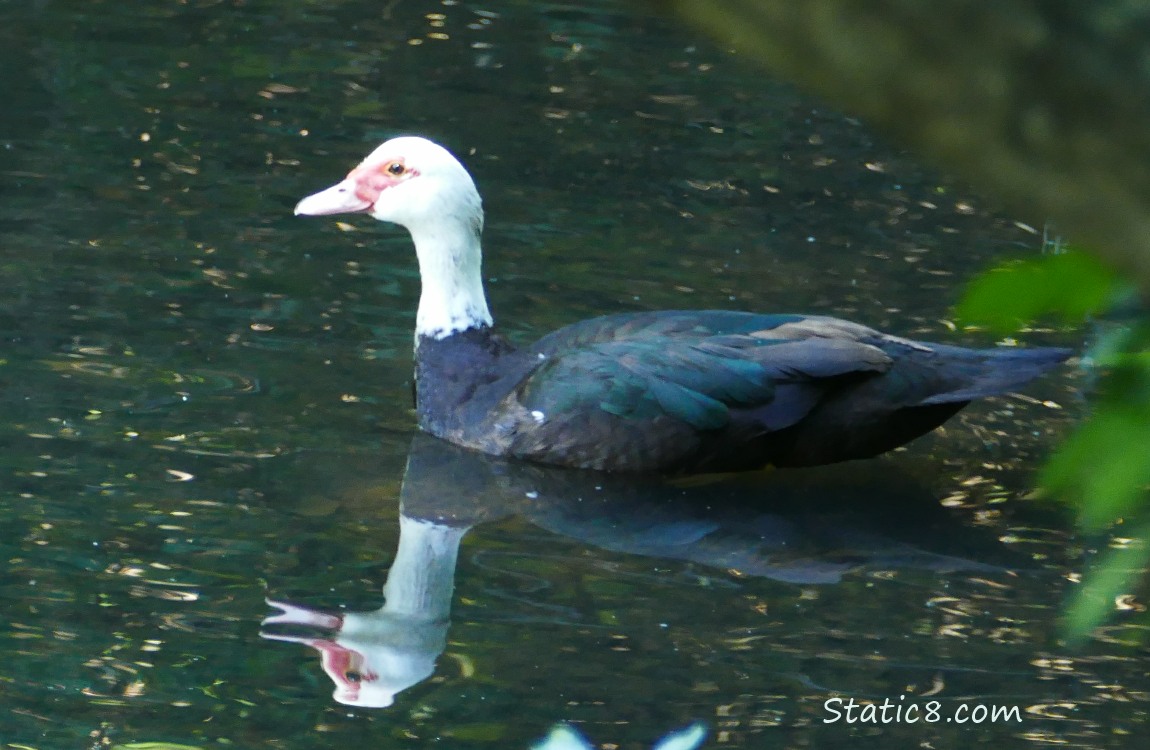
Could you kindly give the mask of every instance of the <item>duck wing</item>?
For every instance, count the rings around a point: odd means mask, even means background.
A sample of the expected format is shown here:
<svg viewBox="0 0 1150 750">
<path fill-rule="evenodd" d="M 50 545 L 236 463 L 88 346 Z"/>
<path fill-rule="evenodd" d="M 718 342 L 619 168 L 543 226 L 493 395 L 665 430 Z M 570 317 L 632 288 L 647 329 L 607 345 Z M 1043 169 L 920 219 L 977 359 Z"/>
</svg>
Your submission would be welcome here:
<svg viewBox="0 0 1150 750">
<path fill-rule="evenodd" d="M 550 334 L 529 349 L 539 363 L 504 402 L 504 409 L 531 417 L 520 421 L 508 451 L 520 457 L 588 468 L 639 471 L 697 470 L 702 450 L 744 444 L 761 436 L 793 426 L 809 414 L 827 393 L 847 382 L 888 372 L 893 357 L 864 339 L 881 335 L 864 327 L 831 319 L 705 311 L 693 311 L 610 316 L 589 320 Z"/>
</svg>

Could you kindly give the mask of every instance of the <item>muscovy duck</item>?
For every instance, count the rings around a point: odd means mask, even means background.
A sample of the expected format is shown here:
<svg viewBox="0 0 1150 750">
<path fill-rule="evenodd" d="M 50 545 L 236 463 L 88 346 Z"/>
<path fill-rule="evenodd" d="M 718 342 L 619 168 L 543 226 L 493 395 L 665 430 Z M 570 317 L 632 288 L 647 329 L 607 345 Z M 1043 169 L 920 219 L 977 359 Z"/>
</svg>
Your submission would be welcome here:
<svg viewBox="0 0 1150 750">
<path fill-rule="evenodd" d="M 364 212 L 407 228 L 414 242 L 422 283 L 415 333 L 415 390 L 419 427 L 439 437 L 486 453 L 551 464 L 610 471 L 688 473 L 823 464 L 878 455 L 934 429 L 974 399 L 999 394 L 1022 385 L 1070 356 L 1070 350 L 1053 348 L 979 350 L 906 339 L 833 317 L 707 310 L 624 313 L 595 318 L 564 327 L 521 349 L 495 334 L 482 282 L 480 237 L 484 219 L 479 193 L 468 171 L 447 149 L 423 138 L 406 135 L 383 143 L 336 185 L 301 200 L 294 210 L 298 216 Z"/>
</svg>

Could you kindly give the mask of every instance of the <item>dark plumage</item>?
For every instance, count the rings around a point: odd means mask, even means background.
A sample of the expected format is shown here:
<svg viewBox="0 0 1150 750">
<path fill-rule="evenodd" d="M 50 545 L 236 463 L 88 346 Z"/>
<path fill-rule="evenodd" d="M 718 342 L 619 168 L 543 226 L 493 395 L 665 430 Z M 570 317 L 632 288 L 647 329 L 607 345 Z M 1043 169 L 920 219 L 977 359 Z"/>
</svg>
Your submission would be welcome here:
<svg viewBox="0 0 1150 750">
<path fill-rule="evenodd" d="M 550 334 L 518 351 L 493 333 L 480 277 L 482 210 L 471 177 L 445 149 L 420 138 L 398 138 L 383 144 L 341 183 L 301 201 L 296 213 L 313 214 L 360 211 L 407 226 L 415 242 L 423 283 L 416 332 L 416 403 L 421 428 L 440 437 L 483 452 L 572 467 L 639 472 L 698 472 L 820 464 L 879 455 L 938 426 L 973 399 L 998 394 L 1023 384 L 1070 356 L 1065 349 L 970 349 L 903 339 L 832 317 L 712 311 L 674 311 L 613 315 L 583 321 Z"/>
<path fill-rule="evenodd" d="M 878 455 L 935 428 L 975 398 L 998 394 L 1025 383 L 1070 355 L 1065 349 L 970 349 L 905 340 L 834 318 L 710 311 L 671 311 L 604 316 L 558 330 L 524 350 L 514 350 L 486 327 L 419 341 L 416 360 L 417 406 L 421 427 L 435 435 L 485 452 L 547 463 L 615 471 L 699 472 L 820 464 Z"/>
</svg>

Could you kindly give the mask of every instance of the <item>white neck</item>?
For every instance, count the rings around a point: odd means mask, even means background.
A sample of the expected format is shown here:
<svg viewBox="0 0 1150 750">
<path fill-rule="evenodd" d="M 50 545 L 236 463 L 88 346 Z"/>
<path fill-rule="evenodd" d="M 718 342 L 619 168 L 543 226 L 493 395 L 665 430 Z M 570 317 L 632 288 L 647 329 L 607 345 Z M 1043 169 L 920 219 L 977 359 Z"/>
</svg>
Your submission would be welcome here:
<svg viewBox="0 0 1150 750">
<path fill-rule="evenodd" d="M 477 222 L 447 218 L 433 225 L 425 225 L 410 230 L 416 249 L 422 281 L 422 289 L 416 320 L 416 339 L 422 336 L 440 339 L 469 328 L 492 325 L 492 320 L 483 289 L 481 265 L 480 226 Z"/>
</svg>

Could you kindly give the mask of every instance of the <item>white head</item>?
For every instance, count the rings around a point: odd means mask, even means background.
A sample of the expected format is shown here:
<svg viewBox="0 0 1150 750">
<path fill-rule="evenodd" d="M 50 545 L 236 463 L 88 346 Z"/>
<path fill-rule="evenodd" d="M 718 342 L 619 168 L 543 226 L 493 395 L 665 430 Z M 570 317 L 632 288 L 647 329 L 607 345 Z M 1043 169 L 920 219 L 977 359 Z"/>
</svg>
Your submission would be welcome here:
<svg viewBox="0 0 1150 750">
<path fill-rule="evenodd" d="M 379 146 L 338 184 L 300 200 L 295 209 L 295 215 L 324 215 L 353 212 L 370 212 L 376 219 L 397 223 L 415 232 L 421 223 L 442 221 L 446 214 L 458 214 L 478 223 L 477 230 L 482 228 L 481 200 L 472 179 L 461 163 L 442 146 L 421 137 L 407 136 L 392 139 Z"/>
<path fill-rule="evenodd" d="M 448 150 L 424 138 L 407 136 L 392 139 L 379 146 L 338 184 L 300 200 L 295 209 L 295 215 L 326 215 L 342 213 L 367 212 L 377 219 L 398 224 L 408 229 L 416 246 L 423 285 L 415 333 L 440 338 L 465 329 L 492 323 L 482 288 L 480 237 L 484 221 L 481 200 L 472 179 L 464 167 Z"/>
</svg>

